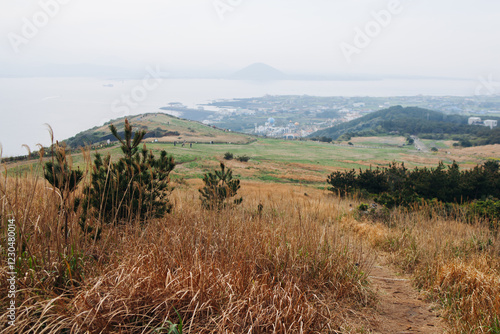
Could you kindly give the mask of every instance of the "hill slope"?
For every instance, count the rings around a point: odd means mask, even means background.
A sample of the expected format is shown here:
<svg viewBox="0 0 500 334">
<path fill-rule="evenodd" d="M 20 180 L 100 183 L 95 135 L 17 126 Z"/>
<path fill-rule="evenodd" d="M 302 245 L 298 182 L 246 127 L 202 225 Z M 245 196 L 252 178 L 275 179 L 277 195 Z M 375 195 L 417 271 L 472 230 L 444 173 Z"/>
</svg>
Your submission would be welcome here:
<svg viewBox="0 0 500 334">
<path fill-rule="evenodd" d="M 457 140 L 472 141 L 472 145 L 478 145 L 495 144 L 500 143 L 500 129 L 496 128 L 492 130 L 486 127 L 480 126 L 471 126 L 467 124 L 468 117 L 457 115 L 448 115 L 440 112 L 414 107 L 406 107 L 397 106 L 374 112 L 352 121 L 340 124 L 333 127 L 315 132 L 309 137 L 327 137 L 335 140 L 344 135 L 347 137 L 354 136 L 369 136 L 393 133 L 408 134 L 437 139 L 449 138 Z"/>
<path fill-rule="evenodd" d="M 252 140 L 250 136 L 237 133 L 228 132 L 196 122 L 182 119 L 162 113 L 151 113 L 127 117 L 135 129 L 145 130 L 147 134 L 145 138 L 151 141 L 156 139 L 160 142 L 186 141 L 187 142 L 221 142 L 246 143 Z M 91 145 L 99 143 L 106 143 L 108 139 L 112 142 L 117 140 L 110 134 L 108 126 L 113 123 L 117 128 L 119 134 L 123 135 L 125 117 L 110 121 L 103 125 L 81 132 L 65 141 L 70 147 L 75 148 L 80 146 Z"/>
<path fill-rule="evenodd" d="M 287 75 L 280 71 L 266 64 L 260 63 L 255 63 L 237 72 L 230 76 L 231 79 L 240 80 L 255 80 L 259 81 L 278 80 L 283 80 L 287 78 Z"/>
</svg>

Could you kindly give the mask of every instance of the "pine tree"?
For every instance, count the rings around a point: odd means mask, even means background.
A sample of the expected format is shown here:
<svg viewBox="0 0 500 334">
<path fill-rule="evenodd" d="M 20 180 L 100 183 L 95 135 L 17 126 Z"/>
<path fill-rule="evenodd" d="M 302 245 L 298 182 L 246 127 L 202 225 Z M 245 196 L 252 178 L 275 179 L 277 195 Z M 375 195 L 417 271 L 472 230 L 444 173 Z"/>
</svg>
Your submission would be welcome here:
<svg viewBox="0 0 500 334">
<path fill-rule="evenodd" d="M 237 205 L 241 203 L 243 199 L 241 198 L 235 199 L 232 204 L 225 201 L 229 198 L 236 196 L 237 192 L 240 188 L 240 179 L 233 179 L 231 168 L 226 169 L 224 164 L 220 163 L 221 171 L 215 170 L 214 173 L 208 173 L 204 175 L 203 180 L 205 185 L 202 189 L 198 189 L 201 195 L 202 206 L 207 209 L 212 210 L 219 210 L 232 205 Z"/>
<path fill-rule="evenodd" d="M 145 134 L 144 130 L 133 134 L 132 127 L 126 118 L 125 123 L 124 138 L 120 137 L 115 126 L 110 124 L 111 132 L 121 144 L 121 149 L 124 156 L 116 162 L 112 162 L 110 154 L 103 159 L 101 155 L 96 152 L 91 179 L 91 183 L 85 191 L 84 209 L 91 209 L 95 216 L 109 223 L 138 221 L 142 221 L 152 218 L 160 218 L 171 211 L 172 206 L 168 200 L 168 196 L 171 191 L 169 174 L 175 168 L 174 158 L 162 150 L 159 160 L 155 157 L 152 151 L 148 151 L 145 144 L 140 151 L 139 146 Z"/>
</svg>

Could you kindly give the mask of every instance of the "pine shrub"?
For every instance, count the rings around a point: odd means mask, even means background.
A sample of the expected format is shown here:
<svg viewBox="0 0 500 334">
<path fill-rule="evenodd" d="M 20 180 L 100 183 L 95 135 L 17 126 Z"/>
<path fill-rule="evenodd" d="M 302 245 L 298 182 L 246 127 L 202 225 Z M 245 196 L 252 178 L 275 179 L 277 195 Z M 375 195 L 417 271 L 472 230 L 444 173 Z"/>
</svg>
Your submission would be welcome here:
<svg viewBox="0 0 500 334">
<path fill-rule="evenodd" d="M 91 178 L 91 184 L 85 189 L 84 209 L 89 210 L 97 217 L 108 223 L 113 223 L 139 221 L 144 221 L 150 218 L 160 218 L 171 211 L 172 206 L 167 198 L 171 191 L 169 174 L 174 169 L 175 165 L 173 157 L 162 151 L 159 158 L 155 157 L 152 151 L 148 151 L 145 144 L 140 151 L 139 146 L 146 133 L 142 130 L 133 134 L 132 127 L 126 118 L 125 123 L 124 139 L 120 137 L 115 126 L 111 124 L 109 127 L 113 135 L 120 142 L 123 155 L 117 162 L 112 162 L 109 154 L 103 159 L 100 154 L 96 152 Z"/>
<path fill-rule="evenodd" d="M 231 168 L 226 169 L 224 164 L 220 163 L 221 171 L 216 170 L 212 173 L 210 172 L 204 175 L 203 179 L 204 185 L 203 189 L 199 189 L 201 196 L 202 205 L 205 209 L 214 210 L 219 210 L 232 205 L 237 205 L 242 202 L 242 198 L 235 199 L 232 203 L 228 203 L 228 199 L 235 196 L 240 187 L 240 179 L 233 179 Z"/>
</svg>

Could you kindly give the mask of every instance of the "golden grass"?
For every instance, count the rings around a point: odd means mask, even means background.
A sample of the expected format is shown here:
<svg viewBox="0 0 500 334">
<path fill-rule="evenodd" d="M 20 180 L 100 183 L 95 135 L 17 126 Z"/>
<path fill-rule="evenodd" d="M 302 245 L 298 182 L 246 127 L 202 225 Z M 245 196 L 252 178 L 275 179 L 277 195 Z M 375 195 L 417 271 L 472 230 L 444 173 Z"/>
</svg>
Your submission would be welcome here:
<svg viewBox="0 0 500 334">
<path fill-rule="evenodd" d="M 417 287 L 428 292 L 429 298 L 441 303 L 444 309 L 444 315 L 455 333 L 498 333 L 500 329 L 500 265 L 500 238 L 498 234 L 489 230 L 486 223 L 466 224 L 442 215 L 442 208 L 423 206 L 414 211 L 396 210 L 386 217 L 385 224 L 369 222 L 369 218 L 365 218 L 356 223 L 350 222 L 350 229 L 369 241 L 371 245 L 388 253 L 390 260 L 406 272 L 412 274 Z"/>
<path fill-rule="evenodd" d="M 248 183 L 242 183 L 243 204 L 237 208 L 218 213 L 202 211 L 197 190 L 200 181 L 189 181 L 171 194 L 175 212 L 163 219 L 152 221 L 142 226 L 105 226 L 101 240 L 95 242 L 80 230 L 76 213 L 71 217 L 69 246 L 63 246 L 57 194 L 40 179 L 5 177 L 1 186 L 2 206 L 2 235 L 4 235 L 6 214 L 14 213 L 25 253 L 18 249 L 19 265 L 17 326 L 3 329 L 5 333 L 33 332 L 150 333 L 170 322 L 178 323 L 177 311 L 183 319 L 185 333 L 324 333 L 346 332 L 362 325 L 362 320 L 349 320 L 353 311 L 373 304 L 374 298 L 366 282 L 372 261 L 364 255 L 361 244 L 355 243 L 339 229 L 338 221 L 348 210 L 348 203 L 321 191 L 302 187 Z M 7 305 L 6 290 L 0 291 L 0 305 Z M 3 267 L 0 278 L 4 282 L 7 274 Z M 5 313 L 0 315 L 2 324 L 7 319 Z M 257 206 L 263 203 L 263 210 L 259 213 Z"/>
<path fill-rule="evenodd" d="M 499 157 L 500 155 L 500 144 L 496 144 L 494 145 L 487 145 L 474 147 L 464 148 L 454 148 L 447 150 L 455 155 L 459 155 L 464 156 L 462 155 L 476 156 L 484 158 Z"/>
<path fill-rule="evenodd" d="M 70 236 L 67 247 L 64 243 L 59 195 L 42 179 L 30 176 L 14 178 L 3 176 L 0 180 L 0 241 L 5 245 L 6 216 L 14 213 L 18 231 L 18 264 L 17 327 L 2 329 L 6 333 L 35 332 L 62 332 L 151 333 L 171 322 L 178 323 L 177 311 L 183 319 L 185 333 L 336 333 L 359 332 L 370 322 L 364 320 L 365 307 L 374 307 L 376 298 L 370 290 L 368 277 L 375 249 L 386 252 L 388 259 L 413 276 L 415 285 L 428 293 L 428 298 L 440 302 L 447 320 L 456 333 L 498 333 L 500 314 L 500 237 L 480 222 L 467 224 L 444 215 L 444 208 L 424 206 L 413 211 L 397 210 L 373 216 L 357 213 L 358 199 L 341 199 L 325 191 L 308 187 L 243 181 L 239 194 L 244 197 L 243 205 L 218 213 L 202 210 L 197 190 L 202 184 L 201 180 L 184 180 L 170 196 L 175 210 L 164 219 L 152 221 L 142 226 L 104 226 L 101 239 L 93 242 L 92 235 L 84 235 L 78 224 L 79 213 L 72 213 L 70 220 Z M 286 172 L 287 166 L 265 164 L 279 175 L 297 179 L 298 175 Z M 0 305 L 4 310 L 8 300 L 5 289 L 0 289 Z M 5 281 L 8 271 L 2 266 L 0 270 L 0 280 Z M 205 168 L 216 167 L 216 161 L 206 161 Z M 315 173 L 302 179 L 317 181 Z M 90 226 L 99 227 L 99 221 L 89 221 Z M 0 323 L 6 323 L 5 313 L 0 315 Z M 1 258 L 6 256 L 2 247 Z"/>
</svg>

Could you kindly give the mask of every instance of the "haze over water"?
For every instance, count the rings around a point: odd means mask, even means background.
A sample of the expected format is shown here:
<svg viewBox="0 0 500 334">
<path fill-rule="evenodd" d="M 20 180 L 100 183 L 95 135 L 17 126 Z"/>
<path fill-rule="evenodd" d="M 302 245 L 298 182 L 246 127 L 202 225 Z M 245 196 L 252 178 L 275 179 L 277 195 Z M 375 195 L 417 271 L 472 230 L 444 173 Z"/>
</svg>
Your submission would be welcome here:
<svg viewBox="0 0 500 334">
<path fill-rule="evenodd" d="M 25 143 L 35 150 L 37 142 L 47 146 L 50 141 L 45 123 L 51 124 L 57 140 L 62 140 L 109 120 L 129 115 L 154 112 L 160 112 L 159 108 L 165 106 L 170 102 L 180 102 L 190 107 L 209 102 L 216 99 L 259 97 L 266 95 L 358 96 L 407 96 L 422 95 L 445 96 L 473 96 L 478 83 L 473 81 L 457 80 L 396 80 L 352 81 L 284 81 L 254 82 L 230 80 L 171 79 L 165 79 L 154 89 L 149 91 L 145 99 L 134 108 L 113 108 L 113 102 L 120 101 L 123 94 L 130 95 L 133 88 L 142 85 L 142 80 L 109 80 L 85 78 L 0 78 L 0 142 L 3 147 L 3 156 L 26 154 L 26 150 L 20 146 Z M 104 87 L 110 84 L 114 87 Z"/>
<path fill-rule="evenodd" d="M 141 85 L 142 80 L 111 80 L 80 78 L 0 78 L 0 103 L 1 107 L 0 140 L 2 144 L 4 156 L 26 154 L 26 150 L 20 145 L 27 144 L 34 150 L 37 143 L 48 145 L 50 141 L 45 123 L 50 124 L 54 131 L 56 139 L 61 140 L 71 137 L 78 133 L 115 118 L 143 113 L 160 112 L 159 108 L 166 106 L 170 102 L 180 102 L 191 107 L 218 99 L 257 97 L 267 95 L 359 96 L 407 96 L 422 95 L 445 96 L 473 96 L 477 82 L 461 80 L 396 80 L 352 81 L 288 81 L 254 82 L 230 80 L 164 79 L 158 87 L 148 93 L 146 98 L 134 108 L 113 108 L 113 103 L 120 100 L 123 94 L 130 95 L 133 88 Z M 114 87 L 104 87 L 110 84 Z"/>
</svg>

